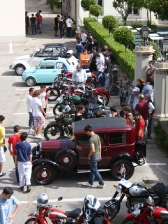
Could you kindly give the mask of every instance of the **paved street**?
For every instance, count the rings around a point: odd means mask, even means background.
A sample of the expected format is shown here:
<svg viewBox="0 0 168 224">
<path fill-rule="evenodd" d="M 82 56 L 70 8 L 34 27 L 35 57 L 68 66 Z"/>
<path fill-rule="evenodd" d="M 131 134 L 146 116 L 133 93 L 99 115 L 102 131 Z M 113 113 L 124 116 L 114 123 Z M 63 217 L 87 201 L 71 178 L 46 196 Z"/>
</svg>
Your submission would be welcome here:
<svg viewBox="0 0 168 224">
<path fill-rule="evenodd" d="M 43 10 L 44 26 L 43 34 L 34 36 L 28 35 L 25 43 L 21 43 L 13 44 L 12 48 L 12 52 L 10 55 L 9 43 L 0 46 L 0 60 L 1 64 L 0 69 L 1 80 L 0 85 L 0 114 L 3 114 L 6 118 L 4 122 L 4 125 L 6 129 L 6 143 L 8 138 L 13 132 L 13 126 L 17 124 L 21 126 L 22 131 L 28 131 L 28 117 L 25 98 L 28 93 L 29 87 L 26 86 L 21 77 L 15 75 L 14 71 L 9 70 L 9 66 L 13 60 L 18 56 L 32 53 L 36 47 L 39 47 L 46 43 L 63 43 L 70 48 L 75 50 L 75 39 L 59 39 L 54 37 L 53 27 L 52 23 L 54 17 L 51 13 L 49 8 L 42 1 L 36 0 L 26 0 L 26 9 L 29 13 L 29 17 L 34 11 L 34 13 L 41 9 Z M 28 216 L 28 214 L 34 211 L 36 206 L 35 202 L 38 194 L 43 192 L 47 193 L 52 204 L 56 204 L 56 200 L 59 196 L 63 196 L 64 201 L 58 203 L 62 205 L 62 210 L 70 210 L 78 207 L 82 208 L 82 200 L 85 195 L 92 194 L 96 197 L 100 198 L 102 204 L 109 199 L 113 195 L 115 190 L 113 185 L 119 183 L 112 180 L 110 173 L 102 173 L 102 175 L 106 185 L 104 189 L 97 189 L 95 184 L 95 188 L 84 188 L 81 184 L 87 181 L 89 174 L 78 174 L 60 173 L 52 184 L 45 186 L 35 186 L 33 182 L 32 190 L 29 194 L 25 193 L 20 193 L 18 185 L 15 180 L 14 166 L 12 158 L 7 151 L 6 156 L 7 161 L 4 164 L 4 170 L 2 170 L 8 174 L 5 177 L 1 177 L 0 182 L 0 191 L 6 186 L 14 187 L 13 188 L 15 192 L 14 194 L 22 203 L 22 207 L 14 221 L 14 223 L 24 223 Z M 168 159 L 162 151 L 158 148 L 156 144 L 149 144 L 147 147 L 147 153 L 146 164 L 141 167 L 137 167 L 133 176 L 130 181 L 139 183 L 145 185 L 143 181 L 148 181 L 147 188 L 157 181 L 160 181 L 168 184 Z M 121 212 L 111 223 L 120 223 L 126 213 L 126 209 L 123 202 Z M 52 109 L 55 103 L 49 103 L 49 109 L 47 112 L 47 122 L 54 119 Z M 120 110 L 118 97 L 113 97 L 113 98 L 109 105 L 116 105 Z M 29 136 L 28 141 L 33 145 L 39 141 L 32 136 Z M 34 88 L 39 90 L 39 84 Z"/>
</svg>

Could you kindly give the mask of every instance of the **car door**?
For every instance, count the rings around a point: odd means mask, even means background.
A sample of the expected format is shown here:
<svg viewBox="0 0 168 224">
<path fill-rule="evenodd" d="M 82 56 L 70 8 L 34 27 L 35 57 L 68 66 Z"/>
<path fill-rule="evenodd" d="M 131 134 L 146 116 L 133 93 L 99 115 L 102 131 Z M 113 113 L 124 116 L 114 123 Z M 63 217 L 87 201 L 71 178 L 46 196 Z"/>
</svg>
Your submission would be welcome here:
<svg viewBox="0 0 168 224">
<path fill-rule="evenodd" d="M 54 62 L 50 62 L 47 61 L 43 62 L 42 62 L 38 68 L 36 70 L 35 75 L 37 79 L 37 82 L 40 83 L 50 83 L 54 80 L 55 76 L 55 66 Z"/>
<path fill-rule="evenodd" d="M 88 157 L 89 151 L 90 153 L 90 148 L 89 141 L 90 137 L 86 135 L 78 135 L 77 138 L 77 149 L 79 158 L 78 167 L 81 168 L 89 168 Z M 100 163 L 98 163 L 98 167 L 101 168 L 107 167 L 106 166 L 107 155 L 106 140 L 106 135 L 104 134 L 98 134 L 100 138 L 102 147 L 101 152 L 102 150 L 102 159 Z"/>
<path fill-rule="evenodd" d="M 124 153 L 127 153 L 128 151 L 127 136 L 126 132 L 121 132 L 121 131 L 119 132 L 115 131 L 113 132 L 109 132 L 107 138 L 107 149 L 108 159 L 107 163 L 109 164 L 112 158 L 117 155 Z"/>
</svg>

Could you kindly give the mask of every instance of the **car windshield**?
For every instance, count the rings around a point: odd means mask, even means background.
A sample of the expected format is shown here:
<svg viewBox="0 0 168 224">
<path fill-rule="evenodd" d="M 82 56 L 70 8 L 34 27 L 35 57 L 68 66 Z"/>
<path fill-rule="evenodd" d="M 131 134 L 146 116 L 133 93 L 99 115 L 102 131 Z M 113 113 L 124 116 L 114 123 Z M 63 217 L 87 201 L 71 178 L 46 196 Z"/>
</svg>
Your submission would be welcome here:
<svg viewBox="0 0 168 224">
<path fill-rule="evenodd" d="M 31 55 L 30 53 L 30 57 L 31 57 L 38 51 L 35 50 Z"/>
</svg>

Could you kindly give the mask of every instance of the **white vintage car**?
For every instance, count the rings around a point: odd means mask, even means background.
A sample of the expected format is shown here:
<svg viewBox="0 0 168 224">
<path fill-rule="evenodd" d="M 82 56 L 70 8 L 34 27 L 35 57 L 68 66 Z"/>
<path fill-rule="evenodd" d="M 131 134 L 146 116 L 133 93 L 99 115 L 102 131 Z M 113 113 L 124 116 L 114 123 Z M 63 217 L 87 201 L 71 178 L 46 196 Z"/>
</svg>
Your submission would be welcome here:
<svg viewBox="0 0 168 224">
<path fill-rule="evenodd" d="M 45 44 L 43 48 L 37 49 L 31 54 L 18 57 L 13 61 L 9 67 L 9 69 L 15 70 L 15 72 L 16 74 L 21 76 L 23 74 L 24 70 L 29 68 L 38 66 L 40 63 L 44 58 L 53 57 L 61 57 L 66 58 L 68 63 L 76 68 L 78 61 L 73 55 L 73 50 L 67 50 L 69 49 L 65 46 L 61 44 L 58 44 L 55 43 L 51 44 Z"/>
</svg>

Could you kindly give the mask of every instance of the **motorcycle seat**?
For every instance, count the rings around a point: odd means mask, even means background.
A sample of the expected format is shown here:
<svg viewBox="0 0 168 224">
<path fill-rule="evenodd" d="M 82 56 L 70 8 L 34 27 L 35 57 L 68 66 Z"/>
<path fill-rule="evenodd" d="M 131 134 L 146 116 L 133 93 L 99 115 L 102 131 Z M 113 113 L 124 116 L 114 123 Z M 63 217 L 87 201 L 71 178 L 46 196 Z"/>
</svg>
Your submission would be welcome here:
<svg viewBox="0 0 168 224">
<path fill-rule="evenodd" d="M 148 188 L 149 195 L 150 194 L 155 194 L 154 190 L 152 189 L 154 188 Z M 168 186 L 165 186 L 165 189 L 167 195 L 168 193 Z"/>
<path fill-rule="evenodd" d="M 65 214 L 69 217 L 77 218 L 80 214 L 81 213 L 81 209 L 79 208 L 77 208 L 71 211 L 66 211 Z"/>
</svg>

